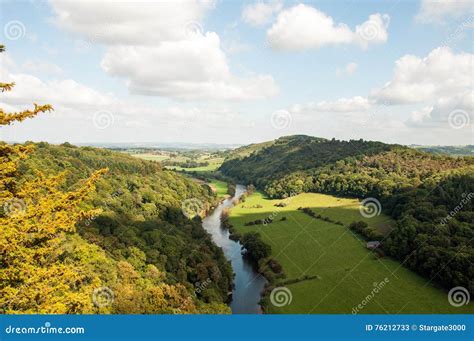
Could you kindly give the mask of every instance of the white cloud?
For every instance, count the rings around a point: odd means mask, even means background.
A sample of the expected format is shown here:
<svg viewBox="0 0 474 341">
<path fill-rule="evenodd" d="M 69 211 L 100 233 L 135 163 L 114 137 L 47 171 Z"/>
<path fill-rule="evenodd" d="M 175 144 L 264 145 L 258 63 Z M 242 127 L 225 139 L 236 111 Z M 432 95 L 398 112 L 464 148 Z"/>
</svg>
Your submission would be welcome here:
<svg viewBox="0 0 474 341">
<path fill-rule="evenodd" d="M 456 18 L 465 17 L 474 14 L 474 8 L 473 4 L 471 0 L 421 0 L 421 6 L 420 11 L 416 17 L 419 21 L 424 22 L 444 22 L 448 18 Z"/>
<path fill-rule="evenodd" d="M 410 122 L 416 124 L 422 123 L 422 122 L 430 119 L 431 118 L 431 114 L 433 110 L 433 106 L 427 106 L 418 110 L 412 111 L 411 114 Z"/>
<path fill-rule="evenodd" d="M 281 50 L 294 50 L 298 51 L 303 50 L 317 48 L 328 45 L 343 45 L 354 44 L 366 49 L 369 44 L 382 43 L 386 42 L 388 38 L 388 34 L 387 30 L 389 22 L 389 15 L 374 14 L 370 15 L 368 20 L 360 25 L 357 25 L 355 31 L 351 30 L 349 26 L 343 23 L 335 23 L 333 18 L 313 7 L 302 4 L 295 6 L 280 12 L 275 22 L 270 29 L 267 30 L 267 38 L 269 43 L 274 49 Z"/>
<path fill-rule="evenodd" d="M 282 2 L 280 1 L 260 2 L 260 1 L 253 4 L 244 7 L 242 13 L 242 19 L 247 23 L 254 26 L 262 26 L 270 22 L 274 14 L 279 12 L 282 8 Z"/>
<path fill-rule="evenodd" d="M 113 76 L 123 78 L 132 93 L 153 96 L 162 96 L 182 100 L 250 100 L 272 97 L 278 93 L 278 88 L 271 75 L 252 75 L 244 77 L 235 75 L 231 72 L 228 60 L 222 47 L 219 36 L 213 32 L 204 32 L 200 23 L 208 10 L 214 6 L 214 1 L 197 0 L 189 1 L 158 2 L 154 1 L 142 3 L 138 6 L 130 2 L 118 2 L 111 0 L 95 2 L 84 1 L 76 2 L 53 0 L 52 4 L 56 14 L 56 21 L 59 26 L 83 35 L 94 42 L 105 44 L 107 48 L 101 64 L 104 71 Z"/>
<path fill-rule="evenodd" d="M 449 117 L 452 113 L 458 116 L 458 118 L 465 119 L 467 128 L 471 120 L 474 125 L 474 90 L 465 90 L 467 91 L 451 97 L 442 97 L 436 100 L 433 105 L 421 108 L 423 109 L 412 111 L 410 119 L 407 123 L 411 125 L 427 127 L 428 128 L 435 126 L 442 126 L 449 128 L 450 121 L 454 119 Z"/>
<path fill-rule="evenodd" d="M 132 1 L 101 0 L 97 1 L 77 1 L 49 0 L 56 15 L 54 20 L 57 25 L 70 31 L 86 36 L 89 41 L 103 43 L 110 45 L 153 45 L 163 41 L 177 40 L 184 39 L 189 25 L 201 22 L 208 11 L 214 7 L 214 1 L 196 0 L 154 1 L 149 0 L 143 1 L 138 5 Z"/>
<path fill-rule="evenodd" d="M 103 94 L 91 88 L 70 79 L 64 80 L 56 80 L 45 82 L 34 76 L 23 73 L 12 74 L 5 70 L 2 70 L 2 76 L 7 76 L 1 79 L 15 82 L 15 86 L 13 90 L 2 94 L 2 101 L 8 104 L 22 106 L 20 107 L 29 106 L 33 103 L 52 103 L 56 106 L 67 108 L 74 108 L 80 110 L 85 109 L 105 107 L 113 104 L 113 98 L 109 95 Z"/>
<path fill-rule="evenodd" d="M 338 77 L 343 76 L 350 76 L 354 74 L 358 67 L 358 64 L 354 62 L 349 62 L 351 63 L 346 64 L 344 68 L 340 69 L 339 67 L 336 71 L 336 74 Z"/>
<path fill-rule="evenodd" d="M 29 139 L 40 141 L 62 142 L 66 140 L 79 142 L 84 141 L 119 141 L 129 140 L 142 141 L 148 140 L 173 141 L 196 139 L 202 142 L 204 136 L 218 136 L 222 141 L 228 133 L 227 127 L 231 126 L 238 129 L 249 124 L 238 112 L 225 107 L 213 106 L 156 105 L 117 96 L 111 93 L 102 92 L 70 79 L 46 81 L 32 75 L 9 71 L 17 68 L 12 62 L 8 62 L 8 54 L 0 55 L 0 76 L 2 81 L 9 82 L 14 81 L 16 84 L 12 91 L 3 93 L 0 100 L 0 107 L 8 112 L 32 108 L 33 103 L 44 104 L 48 103 L 53 105 L 54 109 L 53 113 L 43 114 L 32 120 L 2 128 L 2 140 L 19 141 Z M 112 117 L 113 124 L 104 129 L 98 129 L 94 121 L 95 114 L 106 113 Z"/>
<path fill-rule="evenodd" d="M 207 99 L 232 100 L 254 99 L 272 97 L 278 93 L 278 88 L 271 76 L 257 76 L 242 78 L 234 76 L 230 71 L 225 54 L 220 47 L 219 37 L 214 33 L 208 33 L 188 40 L 165 42 L 155 47 L 113 47 L 108 50 L 102 62 L 103 69 L 110 75 L 126 78 L 131 92 L 140 94 L 165 96 L 187 100 Z"/>
<path fill-rule="evenodd" d="M 316 103 L 311 102 L 303 105 L 294 105 L 288 110 L 292 113 L 310 114 L 315 112 L 340 113 L 363 112 L 370 108 L 370 104 L 367 98 L 356 96 L 351 98 L 341 98 L 334 101 L 323 101 Z"/>
<path fill-rule="evenodd" d="M 35 60 L 28 60 L 21 65 L 21 69 L 28 72 L 32 73 L 36 73 L 57 76 L 61 75 L 63 72 L 62 68 L 57 65 L 56 64 L 45 61 Z"/>
<path fill-rule="evenodd" d="M 397 104 L 420 103 L 427 101 L 432 101 L 438 98 L 452 96 L 464 91 L 472 86 L 472 79 L 474 79 L 473 54 L 465 53 L 454 54 L 448 47 L 439 47 L 430 52 L 428 56 L 424 58 L 411 55 L 406 55 L 396 61 L 393 79 L 385 84 L 381 89 L 372 90 L 371 97 L 379 103 L 392 105 Z"/>
</svg>

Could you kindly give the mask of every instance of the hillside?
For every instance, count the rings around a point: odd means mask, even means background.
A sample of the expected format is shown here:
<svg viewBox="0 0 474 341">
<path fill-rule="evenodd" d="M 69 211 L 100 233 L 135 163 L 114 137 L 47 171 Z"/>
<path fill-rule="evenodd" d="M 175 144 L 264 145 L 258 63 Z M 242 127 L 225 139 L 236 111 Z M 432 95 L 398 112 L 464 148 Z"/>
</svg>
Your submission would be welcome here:
<svg viewBox="0 0 474 341">
<path fill-rule="evenodd" d="M 109 264 L 119 264 L 129 276 L 130 293 L 134 291 L 132 286 L 142 282 L 140 272 L 146 277 L 151 265 L 156 271 L 155 280 L 167 285 L 168 293 L 164 293 L 162 306 L 180 300 L 188 308 L 180 310 L 176 308 L 174 312 L 225 312 L 229 310 L 224 304 L 232 282 L 232 271 L 221 250 L 214 245 L 202 227 L 199 217 L 191 220 L 182 213 L 182 203 L 187 199 L 197 200 L 204 211 L 216 202 L 216 198 L 209 189 L 173 172 L 161 169 L 158 163 L 140 160 L 118 152 L 88 147 L 79 148 L 68 144 L 57 146 L 41 143 L 32 145 L 34 151 L 19 164 L 20 184 L 34 178 L 38 171 L 47 174 L 58 174 L 65 171 L 66 175 L 62 190 L 75 189 L 77 183 L 93 174 L 95 170 L 107 168 L 108 172 L 97 181 L 95 190 L 81 205 L 86 209 L 100 209 L 102 212 L 82 221 L 77 225 L 78 234 L 69 235 L 68 239 L 81 241 L 74 244 L 73 249 L 84 247 L 96 250 L 106 261 L 95 264 L 103 281 L 118 289 L 122 274 Z M 112 313 L 155 313 L 172 312 L 160 307 L 158 302 L 155 307 L 142 306 L 129 296 L 123 302 L 117 297 Z M 207 290 L 194 290 L 205 281 Z M 136 291 L 134 296 L 140 296 Z"/>
<path fill-rule="evenodd" d="M 297 171 L 307 170 L 334 163 L 347 157 L 355 157 L 365 155 L 369 155 L 383 151 L 390 150 L 390 146 L 378 142 L 354 141 L 338 141 L 301 135 L 294 135 L 280 138 L 274 141 L 238 148 L 228 157 L 220 168 L 223 173 L 246 183 L 253 183 L 259 187 L 263 187 L 271 181 Z"/>
<path fill-rule="evenodd" d="M 474 156 L 474 145 L 468 145 L 464 146 L 413 146 L 413 148 L 427 152 L 433 153 L 436 154 L 446 154 L 454 156 Z"/>
<path fill-rule="evenodd" d="M 381 196 L 389 195 L 395 191 L 416 186 L 426 179 L 436 174 L 466 167 L 474 166 L 474 158 L 470 157 L 453 158 L 445 155 L 434 155 L 398 145 L 391 145 L 378 142 L 355 140 L 346 141 L 330 140 L 301 135 L 280 138 L 257 149 L 250 145 L 248 149 L 241 147 L 224 162 L 220 168 L 222 173 L 244 183 L 252 183 L 258 187 L 265 190 L 268 195 L 276 198 L 302 192 L 320 192 L 350 195 L 359 197 L 368 195 Z"/>
<path fill-rule="evenodd" d="M 283 198 L 304 192 L 326 193 L 345 197 L 369 198 L 374 202 L 379 202 L 383 212 L 395 219 L 391 233 L 382 240 L 384 251 L 405 265 L 446 288 L 461 285 L 474 293 L 474 250 L 472 243 L 474 236 L 474 157 L 453 157 L 428 153 L 401 146 L 358 140 L 345 141 L 327 140 L 305 136 L 291 136 L 278 139 L 266 147 L 255 151 L 245 157 L 234 157 L 225 161 L 220 169 L 222 173 L 244 183 L 253 183 L 271 198 Z M 366 238 L 371 238 L 370 233 L 365 233 Z"/>
</svg>

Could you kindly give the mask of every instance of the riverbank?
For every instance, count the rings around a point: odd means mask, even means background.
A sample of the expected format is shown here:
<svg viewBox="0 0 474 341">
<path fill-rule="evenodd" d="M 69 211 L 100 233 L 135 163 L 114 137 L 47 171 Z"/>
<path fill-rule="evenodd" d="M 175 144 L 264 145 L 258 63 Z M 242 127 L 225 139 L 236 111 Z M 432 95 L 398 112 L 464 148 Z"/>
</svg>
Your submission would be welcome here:
<svg viewBox="0 0 474 341">
<path fill-rule="evenodd" d="M 230 261 L 234 275 L 231 306 L 232 313 L 237 314 L 257 314 L 262 312 L 259 302 L 261 298 L 261 293 L 265 285 L 266 281 L 260 274 L 255 271 L 251 263 L 242 256 L 242 247 L 239 241 L 230 240 L 230 232 L 222 226 L 221 219 L 222 211 L 233 206 L 233 202 L 241 196 L 245 191 L 245 187 L 237 184 L 234 196 L 223 200 L 207 217 L 203 219 L 203 227 L 211 236 L 214 243 L 222 249 L 227 260 Z"/>
</svg>

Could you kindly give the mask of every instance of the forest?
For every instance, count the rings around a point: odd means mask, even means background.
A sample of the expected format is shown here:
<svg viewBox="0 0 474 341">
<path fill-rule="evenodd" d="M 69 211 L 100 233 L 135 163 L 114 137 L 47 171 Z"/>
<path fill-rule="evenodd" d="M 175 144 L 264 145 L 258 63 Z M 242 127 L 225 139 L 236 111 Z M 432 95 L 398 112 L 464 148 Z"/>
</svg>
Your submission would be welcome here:
<svg viewBox="0 0 474 341">
<path fill-rule="evenodd" d="M 199 198 L 202 202 L 204 211 L 213 205 L 216 199 L 210 189 L 175 173 L 161 169 L 158 163 L 143 161 L 121 153 L 87 147 L 78 148 L 69 144 L 55 146 L 44 143 L 28 143 L 14 147 L 31 150 L 28 156 L 18 162 L 15 178 L 18 188 L 35 182 L 38 174 L 47 174 L 53 177 L 62 177 L 57 188 L 58 193 L 68 193 L 78 187 L 80 183 L 94 175 L 96 170 L 108 169 L 94 181 L 94 189 L 77 204 L 81 210 L 97 212 L 77 220 L 75 229 L 62 234 L 53 233 L 59 238 L 55 257 L 47 261 L 66 267 L 74 274 L 77 264 L 83 264 L 85 268 L 79 286 L 76 282 L 68 288 L 56 288 L 51 283 L 43 282 L 37 287 L 31 285 L 32 277 L 25 284 L 22 279 L 2 281 L 2 294 L 1 311 L 8 313 L 20 312 L 55 313 L 84 313 L 101 312 L 124 313 L 229 312 L 225 304 L 232 280 L 232 271 L 221 250 L 214 245 L 201 226 L 200 216 L 190 219 L 181 212 L 181 202 L 187 198 Z M 106 287 L 113 291 L 115 299 L 111 306 L 97 307 L 90 304 L 91 286 Z M 66 301 L 67 295 L 78 295 L 80 291 L 85 295 L 74 304 Z M 2 252 L 12 251 L 11 239 L 2 240 Z M 38 209 L 25 197 L 21 197 L 28 207 L 28 211 Z M 31 242 L 39 249 L 34 232 L 30 232 L 32 241 L 23 247 L 31 247 Z M 210 282 L 205 290 L 195 290 L 196 286 L 206 281 Z M 34 302 L 29 295 L 40 295 L 42 302 Z M 29 264 L 33 273 L 37 272 L 39 264 Z M 45 295 L 44 290 L 51 286 L 50 295 Z M 24 292 L 24 286 L 30 287 L 31 292 Z M 2 219 L 7 219 L 6 212 L 2 212 Z"/>
<path fill-rule="evenodd" d="M 343 197 L 376 198 L 381 204 L 383 212 L 396 219 L 390 235 L 381 241 L 384 252 L 397 259 L 404 265 L 447 288 L 461 285 L 474 293 L 474 248 L 472 242 L 474 232 L 474 158 L 469 156 L 459 157 L 429 153 L 402 146 L 361 140 L 341 141 L 298 135 L 280 138 L 272 142 L 240 148 L 223 163 L 219 170 L 225 175 L 247 184 L 252 183 L 272 198 L 285 198 L 303 192 L 325 193 Z"/>
</svg>

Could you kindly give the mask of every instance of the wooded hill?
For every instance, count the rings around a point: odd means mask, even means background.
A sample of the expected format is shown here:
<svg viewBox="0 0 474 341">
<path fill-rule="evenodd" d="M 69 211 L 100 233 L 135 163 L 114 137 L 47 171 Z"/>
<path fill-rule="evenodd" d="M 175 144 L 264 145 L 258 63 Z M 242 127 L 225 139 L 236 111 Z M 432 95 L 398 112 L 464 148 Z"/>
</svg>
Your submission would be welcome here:
<svg viewBox="0 0 474 341">
<path fill-rule="evenodd" d="M 43 297 L 44 303 L 36 302 L 34 297 L 23 297 L 21 303 L 10 297 L 1 302 L 0 311 L 10 313 L 16 312 L 57 313 L 90 313 L 94 312 L 131 313 L 226 313 L 230 311 L 226 303 L 232 283 L 232 271 L 221 250 L 215 246 L 201 224 L 200 218 L 190 219 L 183 214 L 181 207 L 185 199 L 194 198 L 200 201 L 204 210 L 216 202 L 216 198 L 210 189 L 176 173 L 162 169 L 158 163 L 140 160 L 123 153 L 88 147 L 78 148 L 67 143 L 60 146 L 50 145 L 46 143 L 28 143 L 24 146 L 33 150 L 28 157 L 19 162 L 16 180 L 18 186 L 34 180 L 38 173 L 55 175 L 66 172 L 59 190 L 65 193 L 72 191 L 99 169 L 109 169 L 95 183 L 95 189 L 79 205 L 84 210 L 100 210 L 100 212 L 78 222 L 76 226 L 77 233 L 66 233 L 59 244 L 55 262 L 64 266 L 74 272 L 78 261 L 88 269 L 83 281 L 96 283 L 87 289 L 81 284 L 68 288 L 67 283 L 60 291 L 43 279 L 43 293 L 38 286 L 36 294 Z M 111 289 L 114 294 L 114 302 L 105 307 L 96 307 L 91 299 L 94 288 L 104 286 Z M 84 293 L 80 302 L 62 302 L 67 294 Z M 15 284 L 22 291 L 20 283 L 3 282 L 2 289 L 14 292 Z M 60 282 L 60 278 L 50 278 L 51 281 Z M 58 301 L 58 305 L 54 306 L 53 301 Z M 201 286 L 205 282 L 205 291 Z M 49 294 L 46 289 L 51 286 Z"/>
<path fill-rule="evenodd" d="M 383 240 L 383 249 L 404 264 L 448 288 L 461 284 L 474 293 L 474 248 L 472 242 L 474 234 L 474 158 L 432 154 L 401 146 L 361 140 L 340 141 L 334 139 L 330 140 L 301 135 L 280 138 L 274 141 L 240 148 L 225 161 L 220 169 L 222 173 L 246 184 L 252 183 L 262 190 L 271 198 L 282 198 L 303 192 L 315 192 L 362 198 L 373 197 L 381 202 L 383 211 L 396 219 L 396 223 L 387 239 Z"/>
</svg>

